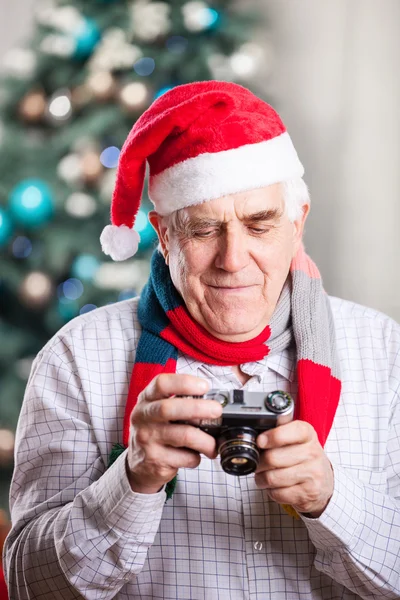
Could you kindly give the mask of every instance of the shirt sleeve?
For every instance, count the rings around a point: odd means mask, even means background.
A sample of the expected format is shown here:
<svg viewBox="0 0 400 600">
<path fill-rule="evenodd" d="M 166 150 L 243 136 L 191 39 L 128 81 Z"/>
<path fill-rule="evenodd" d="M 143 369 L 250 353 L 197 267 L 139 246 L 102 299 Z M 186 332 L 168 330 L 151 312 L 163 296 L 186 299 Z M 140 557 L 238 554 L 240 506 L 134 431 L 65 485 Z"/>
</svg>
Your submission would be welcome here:
<svg viewBox="0 0 400 600">
<path fill-rule="evenodd" d="M 4 547 L 4 562 L 10 597 L 16 600 L 27 600 L 33 598 L 69 600 L 73 598 L 104 599 L 114 598 L 123 585 L 137 576 L 146 560 L 147 552 L 157 533 L 166 496 L 163 490 L 157 494 L 147 495 L 134 493 L 131 489 L 126 474 L 126 450 L 107 471 L 96 443 L 78 372 L 51 350 L 45 349 L 36 359 L 26 391 L 17 429 L 15 465 L 10 494 L 10 506 L 13 526 Z"/>
<path fill-rule="evenodd" d="M 362 598 L 370 600 L 386 599 L 395 600 L 400 599 L 400 441 L 400 336 L 397 324 L 389 348 L 388 357 L 390 366 L 389 387 L 393 398 L 391 406 L 385 465 L 384 471 L 369 471 L 361 479 L 344 467 L 333 464 L 335 478 L 334 493 L 324 513 L 317 519 L 302 518 L 308 530 L 310 538 L 316 549 L 315 567 Z"/>
</svg>

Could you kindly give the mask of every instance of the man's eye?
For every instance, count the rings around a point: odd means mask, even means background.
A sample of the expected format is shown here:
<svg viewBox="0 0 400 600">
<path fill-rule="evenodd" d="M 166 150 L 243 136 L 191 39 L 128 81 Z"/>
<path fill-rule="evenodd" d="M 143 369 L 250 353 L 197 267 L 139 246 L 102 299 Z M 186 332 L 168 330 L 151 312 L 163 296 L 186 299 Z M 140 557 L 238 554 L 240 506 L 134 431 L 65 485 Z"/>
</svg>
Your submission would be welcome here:
<svg viewBox="0 0 400 600">
<path fill-rule="evenodd" d="M 200 231 L 194 232 L 194 236 L 196 237 L 203 238 L 209 237 L 216 231 L 214 230 L 206 230 L 204 231 Z"/>
<path fill-rule="evenodd" d="M 252 233 L 259 234 L 267 233 L 268 232 L 270 228 L 261 228 L 249 227 L 249 229 Z"/>
</svg>

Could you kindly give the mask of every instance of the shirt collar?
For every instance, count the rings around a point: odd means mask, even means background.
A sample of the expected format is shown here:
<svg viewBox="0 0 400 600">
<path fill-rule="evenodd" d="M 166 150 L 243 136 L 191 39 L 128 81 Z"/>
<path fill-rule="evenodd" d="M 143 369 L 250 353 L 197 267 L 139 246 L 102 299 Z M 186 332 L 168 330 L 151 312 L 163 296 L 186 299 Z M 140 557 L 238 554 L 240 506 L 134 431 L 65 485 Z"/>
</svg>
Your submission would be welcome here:
<svg viewBox="0 0 400 600">
<path fill-rule="evenodd" d="M 253 375 L 261 377 L 266 368 L 274 371 L 291 382 L 294 381 L 296 373 L 296 354 L 294 344 L 292 346 L 272 355 L 264 357 L 262 360 L 256 362 L 241 364 L 241 370 L 246 373 L 253 376 Z"/>
</svg>

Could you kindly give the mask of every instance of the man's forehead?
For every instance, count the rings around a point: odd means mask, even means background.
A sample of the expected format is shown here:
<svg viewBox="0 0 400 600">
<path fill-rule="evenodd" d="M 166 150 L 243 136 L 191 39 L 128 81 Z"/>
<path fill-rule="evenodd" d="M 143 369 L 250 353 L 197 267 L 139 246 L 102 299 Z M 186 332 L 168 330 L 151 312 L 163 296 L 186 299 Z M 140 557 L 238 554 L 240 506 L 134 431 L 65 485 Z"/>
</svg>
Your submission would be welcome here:
<svg viewBox="0 0 400 600">
<path fill-rule="evenodd" d="M 229 195 L 185 208 L 184 211 L 188 220 L 215 219 L 223 221 L 236 217 L 242 219 L 259 218 L 257 219 L 271 218 L 278 216 L 283 212 L 284 204 L 280 184 L 278 184 L 264 188 Z"/>
</svg>

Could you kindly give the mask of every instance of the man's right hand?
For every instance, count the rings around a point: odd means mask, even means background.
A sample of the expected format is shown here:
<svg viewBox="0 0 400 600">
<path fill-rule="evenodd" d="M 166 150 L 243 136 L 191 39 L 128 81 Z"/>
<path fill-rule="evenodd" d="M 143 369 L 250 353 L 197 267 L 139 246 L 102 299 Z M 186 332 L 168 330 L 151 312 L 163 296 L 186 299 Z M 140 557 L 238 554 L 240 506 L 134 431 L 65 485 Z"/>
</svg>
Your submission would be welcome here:
<svg viewBox="0 0 400 600">
<path fill-rule="evenodd" d="M 216 443 L 213 437 L 194 426 L 172 423 L 178 420 L 185 421 L 190 420 L 219 418 L 222 413 L 222 406 L 213 400 L 186 397 L 180 398 L 174 396 L 183 396 L 202 395 L 208 391 L 209 385 L 206 380 L 192 375 L 162 374 L 155 377 L 139 396 L 137 404 L 131 414 L 130 437 L 127 460 L 127 475 L 133 491 L 145 494 L 156 493 L 177 474 L 178 468 L 196 468 L 201 462 L 200 452 L 211 459 L 216 458 Z"/>
</svg>

